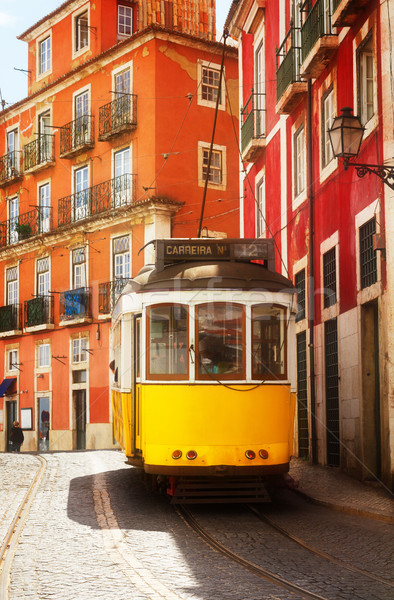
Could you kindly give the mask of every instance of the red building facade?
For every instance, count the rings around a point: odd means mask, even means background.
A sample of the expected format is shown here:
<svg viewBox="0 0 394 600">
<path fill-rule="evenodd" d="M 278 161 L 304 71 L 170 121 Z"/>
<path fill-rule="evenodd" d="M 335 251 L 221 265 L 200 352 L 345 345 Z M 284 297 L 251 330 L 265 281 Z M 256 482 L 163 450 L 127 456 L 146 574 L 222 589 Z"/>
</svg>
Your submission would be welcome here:
<svg viewBox="0 0 394 600">
<path fill-rule="evenodd" d="M 242 174 L 241 181 L 241 235 L 274 237 L 280 254 L 277 267 L 290 276 L 298 289 L 297 338 L 298 388 L 297 453 L 321 463 L 341 467 L 359 478 L 383 480 L 388 487 L 392 487 L 393 453 L 393 252 L 392 248 L 393 218 L 393 179 L 384 182 L 372 173 L 359 178 L 353 166 L 345 170 L 342 162 L 333 156 L 328 130 L 343 107 L 351 107 L 366 127 L 357 163 L 393 164 L 392 51 L 389 41 L 393 20 L 386 2 L 358 0 L 323 0 L 303 1 L 239 0 L 232 3 L 226 24 L 232 36 L 239 41 Z"/>
<path fill-rule="evenodd" d="M 223 53 L 227 93 L 220 96 L 212 166 L 208 180 L 204 226 L 211 235 L 238 237 L 238 157 L 236 149 L 227 147 L 228 131 L 238 124 L 237 50 L 215 43 L 215 2 L 135 2 L 111 0 L 96 1 L 68 0 L 19 37 L 28 43 L 29 96 L 3 111 L 0 129 L 0 287 L 4 296 L 0 312 L 0 364 L 5 365 L 0 394 L 0 450 L 9 450 L 9 431 L 13 420 L 18 418 L 25 433 L 24 450 L 58 450 L 111 447 L 113 443 L 108 364 L 111 307 L 127 281 L 152 259 L 152 246 L 147 243 L 158 237 L 192 237 L 197 235 Z"/>
</svg>

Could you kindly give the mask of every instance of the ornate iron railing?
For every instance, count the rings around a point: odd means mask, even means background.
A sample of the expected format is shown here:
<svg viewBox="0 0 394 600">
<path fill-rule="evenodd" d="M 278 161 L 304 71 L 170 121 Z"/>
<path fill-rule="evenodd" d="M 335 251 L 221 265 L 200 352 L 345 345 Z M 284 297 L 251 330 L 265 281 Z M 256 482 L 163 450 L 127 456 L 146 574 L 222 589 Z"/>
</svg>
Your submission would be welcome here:
<svg viewBox="0 0 394 600">
<path fill-rule="evenodd" d="M 45 135 L 41 135 L 35 140 L 24 146 L 24 170 L 26 171 L 47 163 L 54 162 L 54 135 L 46 134 Z"/>
<path fill-rule="evenodd" d="M 91 288 L 77 288 L 79 289 L 70 290 L 60 293 L 60 320 L 72 320 L 87 317 L 91 317 Z"/>
<path fill-rule="evenodd" d="M 54 324 L 54 296 L 37 296 L 24 302 L 24 327 L 32 327 L 45 324 Z"/>
<path fill-rule="evenodd" d="M 112 311 L 116 302 L 129 280 L 128 278 L 120 278 L 113 281 L 107 282 L 99 285 L 99 314 L 110 314 Z"/>
<path fill-rule="evenodd" d="M 126 94 L 99 108 L 99 139 L 106 139 L 114 135 L 123 131 L 135 128 L 137 124 L 137 116 L 136 112 L 137 102 L 137 96 L 133 94 Z"/>
<path fill-rule="evenodd" d="M 276 72 L 277 86 L 277 101 L 281 98 L 288 86 L 293 83 L 301 81 L 300 73 L 301 61 L 301 47 L 296 47 L 296 32 L 301 31 L 293 26 L 291 26 L 284 40 L 279 48 L 276 52 L 277 58 L 277 68 Z"/>
<path fill-rule="evenodd" d="M 113 209 L 129 205 L 134 201 L 135 195 L 135 175 L 125 174 L 64 198 L 58 200 L 58 226 L 66 225 L 101 213 Z"/>
<path fill-rule="evenodd" d="M 1 307 L 0 308 L 0 332 L 4 332 L 16 330 L 21 330 L 22 318 L 22 312 L 20 304 L 11 304 Z"/>
<path fill-rule="evenodd" d="M 65 155 L 94 145 L 94 117 L 90 115 L 83 115 L 60 128 L 60 156 Z"/>
<path fill-rule="evenodd" d="M 36 209 L 20 215 L 4 222 L 0 223 L 0 247 L 4 247 L 29 238 L 35 235 L 45 233 L 52 231 L 52 207 L 36 207 Z"/>
<path fill-rule="evenodd" d="M 252 88 L 251 94 L 244 107 L 241 111 L 241 118 L 242 122 L 241 127 L 241 145 L 242 151 L 244 151 L 252 139 L 256 139 L 265 137 L 265 94 L 259 93 L 255 93 Z"/>
<path fill-rule="evenodd" d="M 21 166 L 21 154 L 18 150 L 4 155 L 0 159 L 0 185 L 4 184 L 11 181 L 22 177 Z"/>
<path fill-rule="evenodd" d="M 332 0 L 316 0 L 315 4 L 311 7 L 309 1 L 305 2 L 301 10 L 307 11 L 307 15 L 305 21 L 301 27 L 302 61 L 306 61 L 305 60 L 315 44 L 321 37 L 325 36 L 334 35 L 331 22 L 332 10 Z"/>
</svg>

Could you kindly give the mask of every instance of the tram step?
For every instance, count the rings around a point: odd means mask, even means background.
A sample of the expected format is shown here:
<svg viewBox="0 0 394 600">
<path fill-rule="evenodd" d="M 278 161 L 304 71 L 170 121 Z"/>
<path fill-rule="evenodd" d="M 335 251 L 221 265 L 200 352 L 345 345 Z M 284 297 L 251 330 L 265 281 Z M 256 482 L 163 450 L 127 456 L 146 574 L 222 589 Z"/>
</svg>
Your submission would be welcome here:
<svg viewBox="0 0 394 600">
<path fill-rule="evenodd" d="M 184 478 L 180 479 L 171 500 L 171 504 L 189 504 L 212 503 L 255 503 L 270 502 L 271 500 L 265 487 L 263 479 L 258 477 L 254 478 Z"/>
</svg>

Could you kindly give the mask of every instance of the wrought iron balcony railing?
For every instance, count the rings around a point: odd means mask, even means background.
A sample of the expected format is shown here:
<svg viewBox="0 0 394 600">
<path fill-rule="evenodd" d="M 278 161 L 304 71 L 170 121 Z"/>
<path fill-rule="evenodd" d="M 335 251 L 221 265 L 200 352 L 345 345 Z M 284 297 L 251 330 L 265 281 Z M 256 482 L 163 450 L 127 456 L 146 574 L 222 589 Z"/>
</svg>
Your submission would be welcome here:
<svg viewBox="0 0 394 600">
<path fill-rule="evenodd" d="M 301 27 L 302 57 L 302 62 L 306 59 L 316 42 L 322 37 L 335 35 L 332 26 L 331 18 L 332 14 L 332 0 L 317 0 L 310 8 L 310 1 L 308 0 L 302 5 L 302 10 L 307 12 L 305 20 Z"/>
<path fill-rule="evenodd" d="M 54 135 L 44 134 L 46 135 L 41 135 L 35 140 L 24 146 L 24 170 L 27 171 L 45 166 L 49 163 L 54 163 Z"/>
<path fill-rule="evenodd" d="M 0 307 L 0 332 L 3 333 L 17 330 L 17 331 L 21 330 L 22 320 L 22 312 L 20 304 L 11 304 Z"/>
<path fill-rule="evenodd" d="M 52 231 L 52 211 L 51 207 L 36 207 L 36 209 L 20 215 L 4 222 L 0 223 L 0 247 L 4 247 L 24 240 L 36 235 Z"/>
<path fill-rule="evenodd" d="M 24 327 L 31 327 L 48 324 L 54 324 L 54 296 L 37 296 L 24 302 Z"/>
<path fill-rule="evenodd" d="M 63 198 L 58 201 L 58 226 L 62 226 L 91 217 L 109 210 L 131 205 L 135 197 L 135 175 L 125 174 L 74 194 L 70 196 Z"/>
<path fill-rule="evenodd" d="M 137 125 L 137 116 L 136 112 L 137 104 L 137 96 L 133 94 L 126 94 L 99 108 L 99 140 L 105 140 L 113 136 L 128 130 L 134 129 Z"/>
<path fill-rule="evenodd" d="M 79 289 L 70 290 L 60 293 L 60 321 L 67 321 L 91 317 L 91 288 L 77 288 Z"/>
<path fill-rule="evenodd" d="M 276 53 L 277 57 L 277 68 L 276 72 L 277 86 L 277 101 L 281 98 L 288 86 L 294 83 L 301 81 L 300 71 L 301 63 L 301 47 L 298 47 L 296 43 L 296 37 L 300 38 L 300 29 L 291 26 L 284 40 Z"/>
<path fill-rule="evenodd" d="M 0 157 L 0 187 L 18 179 L 22 178 L 21 163 L 21 153 L 18 151 L 14 151 Z"/>
<path fill-rule="evenodd" d="M 60 130 L 60 157 L 71 157 L 81 151 L 94 146 L 94 117 L 90 115 L 84 115 L 63 126 Z"/>
<path fill-rule="evenodd" d="M 120 278 L 113 281 L 107 282 L 99 285 L 99 314 L 110 314 L 112 311 L 116 302 L 129 280 L 128 278 Z"/>
<path fill-rule="evenodd" d="M 261 93 L 256 93 L 252 90 L 251 94 L 244 107 L 241 111 L 241 146 L 242 152 L 246 149 L 248 145 L 253 139 L 257 139 L 265 137 L 265 94 Z"/>
</svg>

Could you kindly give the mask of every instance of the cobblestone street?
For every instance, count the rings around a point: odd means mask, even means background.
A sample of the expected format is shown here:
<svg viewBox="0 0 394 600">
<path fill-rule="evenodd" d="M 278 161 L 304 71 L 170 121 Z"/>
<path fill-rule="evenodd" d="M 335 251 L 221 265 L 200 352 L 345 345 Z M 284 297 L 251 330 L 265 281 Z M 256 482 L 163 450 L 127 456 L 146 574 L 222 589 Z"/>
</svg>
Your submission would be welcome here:
<svg viewBox="0 0 394 600">
<path fill-rule="evenodd" d="M 140 472 L 125 465 L 122 453 L 113 451 L 44 454 L 46 468 L 16 546 L 8 577 L 8 600 L 41 600 L 53 598 L 64 600 L 113 599 L 224 600 L 292 599 L 312 596 L 297 595 L 248 571 L 211 548 L 191 530 L 167 501 L 145 489 Z M 259 508 L 268 519 L 317 550 L 337 559 L 337 564 L 314 554 L 284 536 L 243 506 L 201 506 L 192 508 L 194 516 L 209 533 L 236 554 L 275 573 L 285 580 L 293 582 L 318 597 L 336 600 L 371 599 L 381 600 L 392 598 L 394 588 L 390 560 L 392 549 L 392 525 L 336 512 L 324 507 L 312 505 L 290 492 L 283 489 L 278 502 Z M 0 458 L 1 488 L 0 495 L 2 540 L 39 467 L 37 456 L 27 454 L 2 454 Z"/>
</svg>

